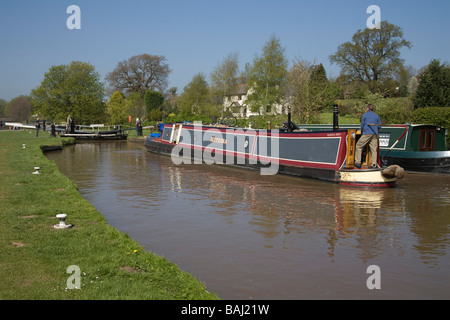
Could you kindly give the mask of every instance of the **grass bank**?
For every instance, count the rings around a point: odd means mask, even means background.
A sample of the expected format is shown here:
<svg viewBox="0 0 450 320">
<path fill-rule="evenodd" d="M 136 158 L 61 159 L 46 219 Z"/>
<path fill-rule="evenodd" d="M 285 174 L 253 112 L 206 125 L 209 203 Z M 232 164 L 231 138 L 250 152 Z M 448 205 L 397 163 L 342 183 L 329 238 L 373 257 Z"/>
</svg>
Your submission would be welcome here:
<svg viewBox="0 0 450 320">
<path fill-rule="evenodd" d="M 143 129 L 142 132 L 142 136 L 137 136 L 137 134 L 136 130 L 129 130 L 127 131 L 128 135 L 128 138 L 133 141 L 142 140 L 144 141 L 151 133 L 157 132 L 157 129 L 155 132 L 155 129 Z"/>
<path fill-rule="evenodd" d="M 73 182 L 59 172 L 55 164 L 46 158 L 41 149 L 42 146 L 61 145 L 71 140 L 52 137 L 42 131 L 37 139 L 34 132 L 22 131 L 0 131 L 0 299 L 36 299 L 40 300 L 141 299 L 169 300 L 196 299 L 217 299 L 216 295 L 208 292 L 202 283 L 164 258 L 144 250 L 138 243 L 109 225 L 104 217 L 88 202 L 82 198 Z M 74 225 L 72 229 L 59 230 L 51 227 L 60 221 L 54 216 L 61 213 L 67 214 L 67 223 Z M 40 175 L 32 174 L 35 166 L 40 167 Z M 81 289 L 71 289 L 72 285 L 77 285 L 77 276 Z M 78 266 L 74 272 L 69 266 Z"/>
</svg>

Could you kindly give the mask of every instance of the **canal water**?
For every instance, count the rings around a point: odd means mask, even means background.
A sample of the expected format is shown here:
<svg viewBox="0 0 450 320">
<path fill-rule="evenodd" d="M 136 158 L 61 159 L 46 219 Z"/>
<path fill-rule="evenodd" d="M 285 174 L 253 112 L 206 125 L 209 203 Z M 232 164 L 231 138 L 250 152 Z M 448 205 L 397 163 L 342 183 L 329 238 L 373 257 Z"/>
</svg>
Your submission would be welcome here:
<svg viewBox="0 0 450 320">
<path fill-rule="evenodd" d="M 450 299 L 450 175 L 408 173 L 395 189 L 369 190 L 341 186 L 331 183 L 285 176 L 263 176 L 257 171 L 214 165 L 175 165 L 168 156 L 155 155 L 146 151 L 142 143 L 119 141 L 114 142 L 81 143 L 47 154 L 48 158 L 55 161 L 61 172 L 76 182 L 80 193 L 104 215 L 110 224 L 137 241 L 148 250 L 165 257 L 203 282 L 208 289 L 223 299 L 271 299 L 275 300 L 312 299 Z"/>
</svg>

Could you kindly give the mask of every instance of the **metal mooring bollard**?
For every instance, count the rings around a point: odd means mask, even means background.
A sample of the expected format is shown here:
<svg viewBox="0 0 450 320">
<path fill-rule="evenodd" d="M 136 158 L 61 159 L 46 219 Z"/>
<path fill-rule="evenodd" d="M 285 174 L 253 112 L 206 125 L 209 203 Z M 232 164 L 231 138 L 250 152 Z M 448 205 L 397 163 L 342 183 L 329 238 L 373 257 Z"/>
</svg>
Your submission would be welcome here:
<svg viewBox="0 0 450 320">
<path fill-rule="evenodd" d="M 57 213 L 56 218 L 60 219 L 60 220 L 59 224 L 52 226 L 56 229 L 63 229 L 70 228 L 73 226 L 71 225 L 66 224 L 66 220 L 65 222 L 67 215 L 65 214 L 58 214 Z"/>
<path fill-rule="evenodd" d="M 32 174 L 40 174 L 39 169 L 40 171 L 40 167 L 34 167 L 34 171 L 35 170 Z"/>
</svg>

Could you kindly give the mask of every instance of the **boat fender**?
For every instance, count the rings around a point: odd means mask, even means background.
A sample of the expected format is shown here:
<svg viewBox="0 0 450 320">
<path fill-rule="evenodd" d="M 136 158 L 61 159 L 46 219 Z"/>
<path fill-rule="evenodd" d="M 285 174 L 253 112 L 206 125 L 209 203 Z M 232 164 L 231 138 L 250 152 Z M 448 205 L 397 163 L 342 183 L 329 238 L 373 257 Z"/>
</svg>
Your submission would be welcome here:
<svg viewBox="0 0 450 320">
<path fill-rule="evenodd" d="M 397 165 L 392 165 L 382 170 L 382 175 L 387 178 L 392 178 L 396 177 L 397 179 L 401 179 L 403 178 L 405 173 L 403 168 Z"/>
<path fill-rule="evenodd" d="M 405 170 L 402 167 L 398 166 L 398 168 L 396 170 L 396 174 L 395 174 L 397 179 L 401 179 L 403 178 L 405 174 Z"/>
</svg>

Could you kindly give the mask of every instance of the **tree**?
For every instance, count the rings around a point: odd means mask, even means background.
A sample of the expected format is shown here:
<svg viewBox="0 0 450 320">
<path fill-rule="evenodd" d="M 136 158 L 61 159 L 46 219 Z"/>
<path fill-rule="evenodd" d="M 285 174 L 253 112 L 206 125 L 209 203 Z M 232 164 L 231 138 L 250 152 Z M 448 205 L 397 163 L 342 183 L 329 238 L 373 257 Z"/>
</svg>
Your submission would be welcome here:
<svg viewBox="0 0 450 320">
<path fill-rule="evenodd" d="M 329 91 L 328 89 L 330 84 L 326 74 L 326 71 L 321 62 L 320 64 L 312 66 L 310 72 L 309 84 L 310 86 L 312 95 L 316 97 L 318 106 L 322 106 L 326 105 L 330 103 Z"/>
<path fill-rule="evenodd" d="M 122 92 L 126 95 L 133 92 L 138 92 L 143 97 L 147 90 L 155 90 L 163 92 L 167 86 L 168 75 L 171 72 L 164 56 L 160 56 L 145 54 L 133 56 L 127 60 L 120 62 L 113 71 L 107 74 L 106 79 L 114 90 Z"/>
<path fill-rule="evenodd" d="M 324 68 L 322 63 L 319 64 L 312 67 L 312 71 L 310 77 L 311 82 L 316 86 L 321 87 L 325 87 L 328 83 L 328 81 L 325 68 Z"/>
<path fill-rule="evenodd" d="M 164 102 L 164 96 L 161 92 L 155 91 L 149 91 L 151 90 L 145 92 L 144 98 L 146 106 L 146 111 L 149 112 L 155 109 L 156 109 L 160 110 L 162 105 Z"/>
<path fill-rule="evenodd" d="M 178 104 L 181 116 L 190 119 L 194 115 L 203 115 L 207 116 L 211 115 L 211 95 L 210 88 L 205 78 L 204 74 L 198 72 L 192 79 L 184 89 L 178 100 Z"/>
<path fill-rule="evenodd" d="M 132 117 L 133 118 L 142 118 L 146 113 L 146 109 L 145 102 L 143 97 L 141 97 L 140 93 L 135 92 L 127 95 L 125 99 L 125 103 L 126 107 L 125 108 Z"/>
<path fill-rule="evenodd" d="M 176 87 L 172 87 L 166 91 L 166 97 L 162 107 L 163 109 L 163 113 L 166 115 L 173 113 L 175 113 L 174 114 L 178 112 L 178 108 L 177 103 L 178 105 L 178 98 L 177 89 Z"/>
<path fill-rule="evenodd" d="M 265 112 L 270 111 L 275 104 L 281 103 L 283 96 L 283 89 L 287 76 L 287 61 L 284 54 L 285 50 L 281 46 L 279 40 L 273 35 L 263 48 L 262 56 L 258 57 L 255 57 L 253 64 L 248 72 L 248 83 L 250 90 L 247 99 L 247 103 L 252 111 Z"/>
<path fill-rule="evenodd" d="M 218 95 L 223 96 L 230 93 L 235 85 L 238 84 L 238 74 L 239 70 L 238 61 L 238 53 L 230 53 L 213 71 L 210 76 L 211 80 L 211 84 L 212 88 Z"/>
<path fill-rule="evenodd" d="M 325 69 L 322 64 L 316 64 L 300 59 L 295 59 L 293 67 L 289 71 L 285 94 L 288 102 L 292 108 L 292 112 L 300 123 L 313 123 L 318 120 L 319 113 L 323 111 L 324 107 L 331 107 L 341 94 L 338 83 L 329 81 L 327 77 Z"/>
<path fill-rule="evenodd" d="M 413 76 L 414 77 L 411 77 L 407 85 L 407 92 L 410 98 L 411 97 L 414 101 L 416 94 L 419 83 L 419 79 L 418 81 L 417 77 Z"/>
<path fill-rule="evenodd" d="M 162 106 L 165 100 L 164 95 L 160 92 L 147 90 L 144 96 L 144 98 L 146 106 L 146 110 L 151 120 L 157 120 L 155 121 L 161 120 L 162 116 Z"/>
<path fill-rule="evenodd" d="M 21 121 L 28 120 L 29 116 L 31 115 L 32 109 L 32 105 L 29 97 L 21 95 L 21 96 L 17 97 L 13 99 L 8 103 L 6 104 L 5 109 L 5 113 L 7 117 L 16 119 L 17 121 Z"/>
<path fill-rule="evenodd" d="M 321 68 L 314 65 L 304 60 L 297 59 L 294 63 L 293 67 L 289 70 L 286 96 L 288 96 L 290 104 L 292 108 L 292 112 L 297 118 L 300 123 L 313 123 L 316 119 L 321 107 L 321 100 L 326 89 L 325 84 L 326 76 L 324 79 Z"/>
<path fill-rule="evenodd" d="M 115 91 L 107 104 L 107 112 L 109 119 L 110 124 L 120 124 L 125 123 L 128 119 L 128 114 L 129 114 L 127 106 L 124 95 L 120 91 Z"/>
<path fill-rule="evenodd" d="M 1 99 L 0 100 L 0 117 L 3 117 L 5 114 L 5 109 L 7 102 L 5 100 Z"/>
<path fill-rule="evenodd" d="M 77 123 L 93 123 L 103 121 L 105 114 L 105 105 L 103 101 L 104 93 L 104 85 L 100 81 L 100 77 L 92 65 L 83 62 L 75 61 L 67 65 L 52 66 L 44 76 L 40 86 L 32 91 L 31 95 L 32 103 L 36 112 L 50 119 L 58 120 L 65 120 L 69 113 Z"/>
<path fill-rule="evenodd" d="M 395 74 L 403 64 L 403 60 L 400 57 L 400 49 L 404 47 L 411 48 L 411 42 L 404 40 L 401 28 L 382 20 L 380 29 L 373 29 L 367 28 L 363 31 L 359 30 L 353 35 L 352 42 L 346 42 L 340 45 L 336 53 L 330 56 L 330 61 L 341 66 L 343 74 L 353 81 L 359 81 L 365 83 L 371 92 L 374 93 L 381 91 L 381 84 L 385 81 L 393 78 Z"/>
<path fill-rule="evenodd" d="M 446 107 L 450 106 L 450 67 L 445 64 L 441 64 L 439 60 L 434 59 L 428 66 L 424 73 L 421 75 L 414 100 L 415 108 L 430 107 Z"/>
</svg>

